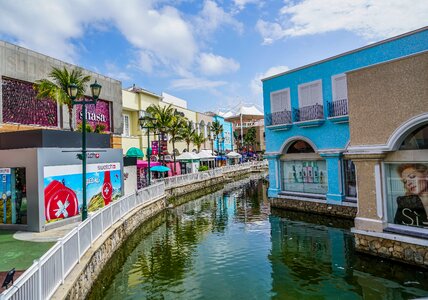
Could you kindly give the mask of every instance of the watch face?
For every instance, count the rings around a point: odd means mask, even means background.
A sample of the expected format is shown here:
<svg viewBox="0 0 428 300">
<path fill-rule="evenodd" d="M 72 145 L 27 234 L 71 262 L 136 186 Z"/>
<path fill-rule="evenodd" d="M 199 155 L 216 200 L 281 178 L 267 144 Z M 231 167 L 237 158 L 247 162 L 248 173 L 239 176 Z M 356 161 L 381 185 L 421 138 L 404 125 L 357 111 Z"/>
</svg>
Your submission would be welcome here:
<svg viewBox="0 0 428 300">
<path fill-rule="evenodd" d="M 68 188 L 58 181 L 54 180 L 45 188 L 45 212 L 46 220 L 49 221 L 57 219 L 69 218 L 78 214 L 78 200 L 76 195 L 74 191 Z"/>
<path fill-rule="evenodd" d="M 103 185 L 102 190 L 102 194 L 104 199 L 105 205 L 107 205 L 111 202 L 111 198 L 113 191 L 113 190 L 112 186 L 110 182 L 105 182 Z"/>
</svg>

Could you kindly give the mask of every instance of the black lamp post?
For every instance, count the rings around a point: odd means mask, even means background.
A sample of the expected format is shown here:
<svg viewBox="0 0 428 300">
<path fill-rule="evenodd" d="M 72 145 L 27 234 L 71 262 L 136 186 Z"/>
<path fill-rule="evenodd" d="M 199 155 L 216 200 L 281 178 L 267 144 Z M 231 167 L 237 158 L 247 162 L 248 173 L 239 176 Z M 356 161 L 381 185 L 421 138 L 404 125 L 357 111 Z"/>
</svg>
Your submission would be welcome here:
<svg viewBox="0 0 428 300">
<path fill-rule="evenodd" d="M 139 122 L 141 129 L 146 129 L 147 131 L 147 144 L 148 142 L 147 149 L 147 156 L 148 168 L 147 177 L 148 185 L 151 185 L 151 180 L 150 161 L 151 157 L 150 140 L 150 129 L 154 129 L 156 125 L 156 121 L 157 119 L 151 116 L 152 115 L 146 112 L 143 112 L 140 118 L 139 117 Z"/>
<path fill-rule="evenodd" d="M 99 97 L 101 90 L 102 86 L 95 81 L 90 87 L 92 96 L 92 100 L 88 100 L 84 99 L 80 101 L 75 101 L 78 93 L 78 86 L 74 83 L 68 84 L 68 95 L 72 101 L 72 105 L 82 105 L 82 151 L 81 153 L 82 165 L 82 221 L 86 220 L 88 211 L 87 213 L 86 176 L 86 161 L 87 157 L 86 152 L 87 152 L 86 147 L 86 105 L 91 104 L 95 105 Z"/>
</svg>

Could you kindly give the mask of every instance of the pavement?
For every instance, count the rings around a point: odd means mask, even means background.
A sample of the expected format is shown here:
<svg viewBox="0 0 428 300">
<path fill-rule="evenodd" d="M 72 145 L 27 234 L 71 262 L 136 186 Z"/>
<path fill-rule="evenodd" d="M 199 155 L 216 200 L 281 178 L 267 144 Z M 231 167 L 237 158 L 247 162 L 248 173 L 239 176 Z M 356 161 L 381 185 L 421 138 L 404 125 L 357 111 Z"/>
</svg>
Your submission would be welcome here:
<svg viewBox="0 0 428 300">
<path fill-rule="evenodd" d="M 42 232 L 35 232 L 19 231 L 14 234 L 12 238 L 23 241 L 38 242 L 55 242 L 64 236 L 80 224 L 76 222 L 46 231 Z"/>
</svg>

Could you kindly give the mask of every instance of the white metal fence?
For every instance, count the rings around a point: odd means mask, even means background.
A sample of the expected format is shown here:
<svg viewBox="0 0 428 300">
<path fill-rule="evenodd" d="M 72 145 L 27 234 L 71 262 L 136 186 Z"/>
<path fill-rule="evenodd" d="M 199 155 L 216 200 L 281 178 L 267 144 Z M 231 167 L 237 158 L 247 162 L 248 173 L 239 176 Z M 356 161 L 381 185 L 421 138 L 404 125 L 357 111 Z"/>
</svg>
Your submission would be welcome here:
<svg viewBox="0 0 428 300">
<path fill-rule="evenodd" d="M 50 298 L 59 286 L 64 283 L 64 279 L 72 270 L 86 252 L 101 235 L 122 217 L 136 207 L 144 203 L 149 203 L 164 195 L 165 191 L 165 186 L 163 182 L 159 182 L 140 190 L 135 194 L 131 194 L 113 202 L 109 205 L 88 216 L 88 219 L 81 223 L 64 237 L 58 241 L 55 245 L 19 277 L 12 286 L 0 295 L 0 299 L 46 299 Z"/>
<path fill-rule="evenodd" d="M 208 179 L 217 177 L 229 173 L 238 171 L 247 170 L 253 167 L 263 167 L 267 166 L 267 161 L 255 161 L 239 164 L 234 165 L 230 165 L 206 171 L 175 176 L 162 179 L 156 180 L 156 182 L 165 182 L 165 188 L 171 188 L 176 187 L 194 182 Z"/>
<path fill-rule="evenodd" d="M 141 189 L 135 194 L 131 194 L 113 202 L 109 205 L 88 216 L 88 219 L 81 223 L 64 237 L 58 241 L 55 245 L 19 277 L 12 286 L 0 295 L 0 300 L 13 299 L 47 299 L 51 297 L 59 286 L 64 283 L 64 279 L 72 270 L 86 252 L 101 235 L 122 217 L 136 207 L 144 203 L 149 203 L 164 195 L 165 189 L 220 176 L 227 173 L 239 171 L 255 167 L 262 167 L 267 166 L 267 161 L 254 161 L 252 162 L 227 166 L 207 171 L 171 177 L 160 180 L 148 187 Z"/>
</svg>

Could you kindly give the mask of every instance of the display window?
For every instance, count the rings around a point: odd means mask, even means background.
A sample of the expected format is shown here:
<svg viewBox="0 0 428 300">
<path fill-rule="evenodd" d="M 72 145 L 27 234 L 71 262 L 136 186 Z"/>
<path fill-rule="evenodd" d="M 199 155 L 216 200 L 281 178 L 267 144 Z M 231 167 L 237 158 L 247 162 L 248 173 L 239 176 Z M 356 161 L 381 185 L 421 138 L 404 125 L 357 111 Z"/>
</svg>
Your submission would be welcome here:
<svg viewBox="0 0 428 300">
<path fill-rule="evenodd" d="M 387 195 L 386 199 L 388 223 L 424 228 L 428 228 L 428 161 L 424 162 L 410 163 L 389 163 L 385 164 L 386 187 Z"/>
<path fill-rule="evenodd" d="M 311 161 L 283 161 L 283 190 L 287 191 L 320 194 L 326 194 L 328 190 L 328 185 L 326 163 L 324 160 L 315 160 Z"/>
<path fill-rule="evenodd" d="M 25 172 L 25 168 L 0 168 L 0 176 L 1 180 L 0 191 L 1 198 L 0 207 L 0 222 L 4 224 L 27 224 L 27 206 Z"/>
<path fill-rule="evenodd" d="M 355 165 L 354 164 L 351 160 L 344 160 L 344 165 L 345 193 L 347 197 L 353 198 L 357 198 L 356 177 Z"/>
</svg>

